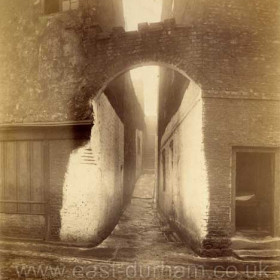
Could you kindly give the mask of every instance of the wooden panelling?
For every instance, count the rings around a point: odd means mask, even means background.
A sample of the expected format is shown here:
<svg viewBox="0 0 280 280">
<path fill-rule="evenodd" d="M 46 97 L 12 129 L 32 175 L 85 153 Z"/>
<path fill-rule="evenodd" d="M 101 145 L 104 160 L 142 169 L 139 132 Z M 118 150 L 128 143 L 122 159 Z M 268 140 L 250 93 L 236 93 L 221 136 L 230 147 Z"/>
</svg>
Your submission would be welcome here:
<svg viewBox="0 0 280 280">
<path fill-rule="evenodd" d="M 29 147 L 29 143 L 26 141 L 20 141 L 18 142 L 17 143 L 17 179 L 18 197 L 18 201 L 29 201 L 30 199 L 30 163 L 29 165 L 30 159 L 29 161 L 30 156 Z M 25 213 L 29 213 L 30 211 L 30 205 L 26 204 L 20 204 L 19 202 L 18 207 L 18 212 Z"/>
<path fill-rule="evenodd" d="M 0 211 L 7 213 L 34 214 L 44 214 L 45 209 L 44 200 L 44 191 L 45 174 L 44 167 L 47 168 L 49 162 L 44 162 L 45 159 L 44 146 L 45 141 L 5 141 L 0 143 L 0 160 L 1 188 Z"/>
<path fill-rule="evenodd" d="M 4 143 L 2 142 L 0 142 L 0 200 L 4 199 L 4 182 L 5 178 L 4 167 Z"/>
<path fill-rule="evenodd" d="M 44 156 L 43 149 L 43 142 L 41 141 L 33 141 L 31 144 L 31 171 L 30 169 L 31 177 L 31 186 L 30 190 L 31 196 L 31 201 L 38 202 L 43 202 L 44 200 L 44 178 L 43 161 L 44 159 L 43 154 Z M 43 211 L 42 206 L 39 204 L 35 204 L 31 205 L 31 212 L 34 213 L 42 213 Z"/>
<path fill-rule="evenodd" d="M 5 192 L 4 199 L 7 200 L 17 200 L 17 182 L 16 178 L 17 178 L 16 174 L 17 170 L 16 157 L 16 142 L 6 142 L 4 148 L 5 146 L 5 168 L 4 166 L 5 172 Z M 5 206 L 5 211 L 10 212 L 17 212 L 17 204 L 15 203 L 7 203 Z"/>
</svg>

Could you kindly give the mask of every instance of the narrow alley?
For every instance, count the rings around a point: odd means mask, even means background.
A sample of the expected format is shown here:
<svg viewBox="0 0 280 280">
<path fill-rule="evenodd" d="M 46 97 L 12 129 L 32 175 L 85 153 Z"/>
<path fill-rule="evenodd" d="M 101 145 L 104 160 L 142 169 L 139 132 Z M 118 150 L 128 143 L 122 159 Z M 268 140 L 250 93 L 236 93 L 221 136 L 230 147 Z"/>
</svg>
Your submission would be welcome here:
<svg viewBox="0 0 280 280">
<path fill-rule="evenodd" d="M 115 248 L 114 256 L 113 260 L 142 261 L 152 260 L 157 261 L 162 261 L 173 257 L 181 253 L 193 255 L 194 254 L 191 250 L 186 248 L 177 235 L 164 223 L 160 220 L 159 215 L 154 204 L 154 190 L 155 178 L 154 174 L 148 173 L 150 174 L 142 174 L 136 184 L 131 202 L 123 214 L 119 223 L 111 234 L 100 246 L 104 248 Z"/>
</svg>

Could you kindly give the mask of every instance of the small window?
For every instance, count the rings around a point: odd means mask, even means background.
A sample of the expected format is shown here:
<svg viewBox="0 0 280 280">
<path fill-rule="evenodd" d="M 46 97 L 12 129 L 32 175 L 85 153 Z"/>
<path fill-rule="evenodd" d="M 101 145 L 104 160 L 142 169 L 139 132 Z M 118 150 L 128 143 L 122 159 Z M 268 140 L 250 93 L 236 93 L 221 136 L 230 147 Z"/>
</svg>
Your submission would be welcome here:
<svg viewBox="0 0 280 280">
<path fill-rule="evenodd" d="M 162 181 L 163 191 L 167 190 L 166 189 L 166 161 L 165 150 L 163 150 L 162 153 Z"/>
<path fill-rule="evenodd" d="M 170 151 L 170 160 L 171 166 L 173 169 L 174 159 L 174 149 L 173 140 L 172 140 L 169 145 Z"/>
<path fill-rule="evenodd" d="M 60 9 L 59 0 L 44 0 L 44 13 L 46 14 L 50 14 L 59 12 Z"/>
<path fill-rule="evenodd" d="M 139 135 L 137 138 L 137 151 L 139 155 L 141 152 L 141 141 Z"/>
<path fill-rule="evenodd" d="M 78 9 L 79 5 L 79 0 L 43 0 L 44 6 L 44 13 L 46 14 L 50 14 L 57 13 L 61 11 L 65 11 Z"/>
<path fill-rule="evenodd" d="M 78 9 L 79 5 L 79 1 L 77 0 L 62 0 L 62 11 L 65 11 Z"/>
</svg>

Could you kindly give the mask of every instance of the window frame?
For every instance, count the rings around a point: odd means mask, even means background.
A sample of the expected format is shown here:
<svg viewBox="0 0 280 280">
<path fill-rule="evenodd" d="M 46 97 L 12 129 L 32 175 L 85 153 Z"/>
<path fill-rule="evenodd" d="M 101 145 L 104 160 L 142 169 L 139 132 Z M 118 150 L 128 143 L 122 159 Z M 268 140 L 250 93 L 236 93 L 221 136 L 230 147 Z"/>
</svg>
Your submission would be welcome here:
<svg viewBox="0 0 280 280">
<path fill-rule="evenodd" d="M 58 2 L 58 10 L 50 13 L 46 13 L 46 1 L 49 1 L 47 0 L 41 0 L 41 10 L 43 15 L 50 16 L 55 14 L 72 10 L 76 10 L 79 9 L 80 3 L 80 1 L 78 0 L 57 0 Z M 63 9 L 63 3 L 64 1 L 67 2 L 65 1 L 69 2 L 69 9 Z M 73 3 L 74 5 L 73 1 L 76 2 L 77 2 L 77 8 L 72 8 Z"/>
</svg>

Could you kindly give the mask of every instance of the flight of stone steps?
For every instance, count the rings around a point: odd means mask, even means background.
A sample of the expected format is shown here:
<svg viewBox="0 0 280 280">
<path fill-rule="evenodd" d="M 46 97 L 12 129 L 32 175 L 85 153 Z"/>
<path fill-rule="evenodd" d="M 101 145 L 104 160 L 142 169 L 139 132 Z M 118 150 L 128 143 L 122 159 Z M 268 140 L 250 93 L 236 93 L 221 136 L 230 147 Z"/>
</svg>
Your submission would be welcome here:
<svg viewBox="0 0 280 280">
<path fill-rule="evenodd" d="M 232 247 L 236 256 L 240 259 L 245 260 L 265 260 L 263 259 L 272 260 L 280 260 L 280 238 L 267 237 L 265 238 L 257 238 L 255 239 L 237 236 L 232 238 Z"/>
</svg>

